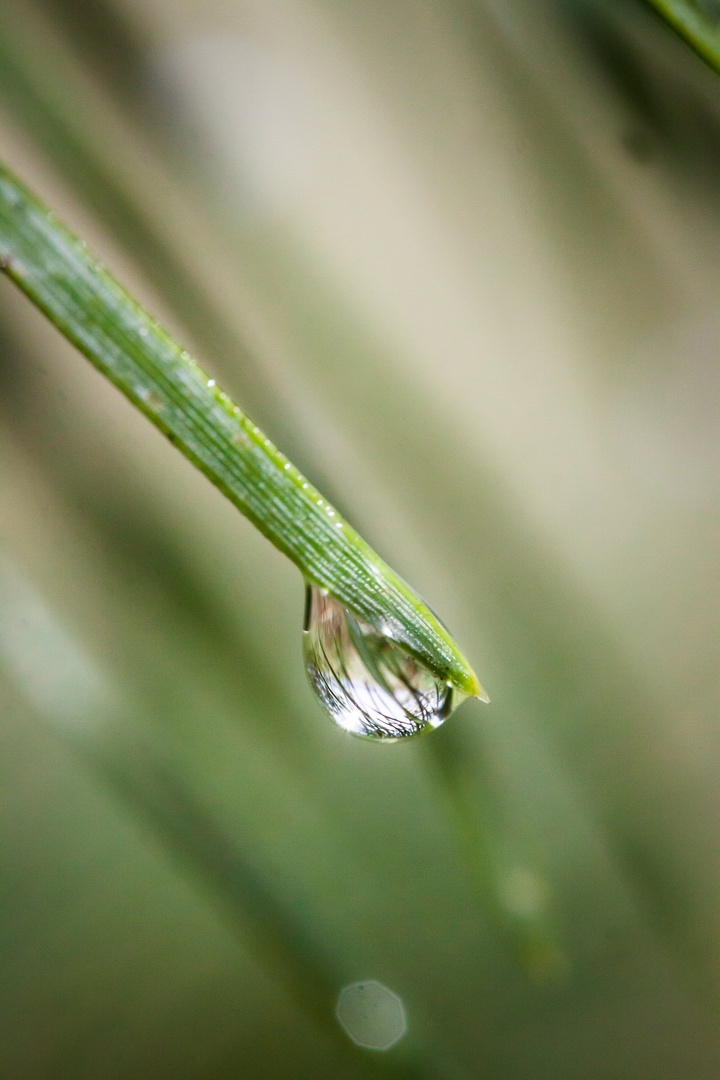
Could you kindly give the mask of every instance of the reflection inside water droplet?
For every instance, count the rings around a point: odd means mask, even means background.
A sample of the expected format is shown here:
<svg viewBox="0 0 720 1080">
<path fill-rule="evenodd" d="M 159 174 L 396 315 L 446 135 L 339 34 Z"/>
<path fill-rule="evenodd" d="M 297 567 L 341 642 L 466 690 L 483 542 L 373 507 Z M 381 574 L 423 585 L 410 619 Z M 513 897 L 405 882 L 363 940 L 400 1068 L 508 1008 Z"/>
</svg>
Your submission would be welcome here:
<svg viewBox="0 0 720 1080">
<path fill-rule="evenodd" d="M 335 599 L 313 585 L 307 587 L 303 644 L 306 670 L 312 687 L 319 701 L 338 725 L 355 735 L 376 740 L 394 741 L 440 726 L 465 696 L 432 674 L 390 637 L 359 619 Z"/>
</svg>

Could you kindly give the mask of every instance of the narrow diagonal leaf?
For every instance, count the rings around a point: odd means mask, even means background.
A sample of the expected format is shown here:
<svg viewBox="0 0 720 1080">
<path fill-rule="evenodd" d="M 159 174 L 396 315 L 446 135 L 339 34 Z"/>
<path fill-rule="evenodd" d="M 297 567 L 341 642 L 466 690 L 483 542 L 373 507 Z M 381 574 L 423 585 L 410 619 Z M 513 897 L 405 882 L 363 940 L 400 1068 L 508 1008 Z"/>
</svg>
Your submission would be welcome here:
<svg viewBox="0 0 720 1080">
<path fill-rule="evenodd" d="M 449 633 L 414 591 L 394 573 L 248 417 L 203 372 L 193 359 L 137 304 L 64 225 L 5 167 L 0 165 L 0 266 L 63 333 L 302 571 L 306 579 L 322 587 L 370 624 L 386 631 L 438 677 L 451 683 L 467 694 L 483 696 L 482 687 Z"/>
</svg>

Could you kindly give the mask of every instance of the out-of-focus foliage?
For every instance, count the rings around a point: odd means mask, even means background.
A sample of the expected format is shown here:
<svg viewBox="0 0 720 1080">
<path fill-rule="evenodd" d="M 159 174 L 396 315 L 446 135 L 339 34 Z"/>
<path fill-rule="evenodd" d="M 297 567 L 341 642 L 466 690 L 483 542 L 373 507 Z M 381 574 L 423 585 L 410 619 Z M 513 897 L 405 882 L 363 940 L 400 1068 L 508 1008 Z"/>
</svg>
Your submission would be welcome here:
<svg viewBox="0 0 720 1080">
<path fill-rule="evenodd" d="M 0 124 L 4 157 L 35 186 L 296 460 L 450 624 L 487 683 L 492 705 L 463 710 L 432 737 L 387 749 L 347 738 L 321 715 L 304 684 L 300 645 L 302 586 L 297 574 L 4 282 L 0 282 L 0 676 L 3 831 L 0 1074 L 10 1080 L 422 1077 L 716 1080 L 720 956 L 717 703 L 720 338 L 720 83 L 641 3 L 623 2 L 234 0 L 6 0 L 0 12 Z M 408 1033 L 385 1052 L 357 1047 L 334 1017 L 342 986 L 375 979 L 403 1000 Z"/>
</svg>

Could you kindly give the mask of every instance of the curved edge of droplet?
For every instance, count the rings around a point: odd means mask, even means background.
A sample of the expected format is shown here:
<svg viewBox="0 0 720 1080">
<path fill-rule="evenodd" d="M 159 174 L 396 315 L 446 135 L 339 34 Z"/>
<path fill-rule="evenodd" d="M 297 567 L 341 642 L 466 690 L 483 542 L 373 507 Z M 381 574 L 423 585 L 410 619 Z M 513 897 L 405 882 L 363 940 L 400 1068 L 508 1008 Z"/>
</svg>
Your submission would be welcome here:
<svg viewBox="0 0 720 1080">
<path fill-rule="evenodd" d="M 490 699 L 471 666 L 460 650 L 452 634 L 442 621 L 424 601 L 420 600 L 420 605 L 415 608 L 435 627 L 438 634 L 445 642 L 451 653 L 452 661 L 442 676 L 466 697 L 473 697 L 477 698 L 485 703 L 489 703 Z M 428 658 L 422 658 L 424 663 L 428 664 Z"/>
<path fill-rule="evenodd" d="M 390 572 L 414 607 L 416 611 L 434 630 L 437 635 L 445 644 L 450 654 L 450 661 L 441 671 L 430 654 L 417 655 L 408 642 L 398 642 L 412 653 L 438 677 L 448 681 L 465 697 L 475 697 L 487 704 L 490 700 L 473 669 L 461 651 L 453 635 L 449 629 L 426 602 L 406 581 L 391 571 Z"/>
</svg>

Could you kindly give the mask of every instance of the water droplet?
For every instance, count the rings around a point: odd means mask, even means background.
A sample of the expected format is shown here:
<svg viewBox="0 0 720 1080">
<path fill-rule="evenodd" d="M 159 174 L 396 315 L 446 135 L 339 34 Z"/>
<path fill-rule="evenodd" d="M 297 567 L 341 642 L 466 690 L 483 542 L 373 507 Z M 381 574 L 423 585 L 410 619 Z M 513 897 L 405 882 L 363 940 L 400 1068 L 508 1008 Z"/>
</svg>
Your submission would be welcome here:
<svg viewBox="0 0 720 1080">
<path fill-rule="evenodd" d="M 154 412 L 161 412 L 164 408 L 164 402 L 159 396 L 147 387 L 142 386 L 135 389 L 139 399 L 146 403 Z"/>
<path fill-rule="evenodd" d="M 210 379 L 207 381 L 207 385 L 209 388 L 213 388 L 216 384 L 215 380 L 214 379 Z"/>
<path fill-rule="evenodd" d="M 321 704 L 340 727 L 357 736 L 384 741 L 395 741 L 440 726 L 465 696 L 436 677 L 390 637 L 356 617 L 338 601 L 310 584 L 307 589 L 303 642 L 305 666 L 313 690 Z"/>
</svg>

